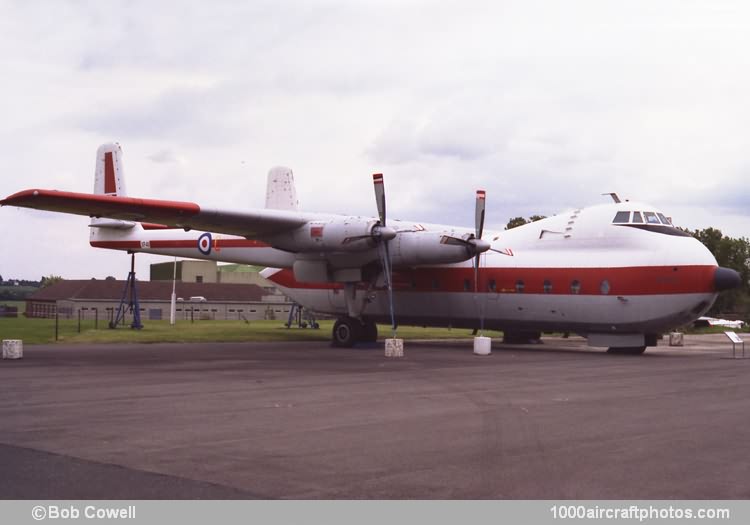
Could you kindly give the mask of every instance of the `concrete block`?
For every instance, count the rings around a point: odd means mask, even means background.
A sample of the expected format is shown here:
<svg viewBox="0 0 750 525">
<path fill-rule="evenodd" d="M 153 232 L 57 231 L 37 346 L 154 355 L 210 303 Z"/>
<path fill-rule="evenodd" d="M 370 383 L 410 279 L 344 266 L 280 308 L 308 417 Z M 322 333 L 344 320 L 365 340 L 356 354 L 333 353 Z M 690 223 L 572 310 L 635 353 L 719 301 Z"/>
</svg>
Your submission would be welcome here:
<svg viewBox="0 0 750 525">
<path fill-rule="evenodd" d="M 474 339 L 474 345 L 473 350 L 476 355 L 491 355 L 491 337 L 477 336 Z"/>
<path fill-rule="evenodd" d="M 669 346 L 683 346 L 683 334 L 679 332 L 671 332 L 669 335 Z"/>
<path fill-rule="evenodd" d="M 22 358 L 23 354 L 23 345 L 22 340 L 3 340 L 2 347 L 2 359 L 18 359 Z"/>
<path fill-rule="evenodd" d="M 385 339 L 385 357 L 404 357 L 403 343 L 403 339 L 388 338 L 390 339 Z"/>
</svg>

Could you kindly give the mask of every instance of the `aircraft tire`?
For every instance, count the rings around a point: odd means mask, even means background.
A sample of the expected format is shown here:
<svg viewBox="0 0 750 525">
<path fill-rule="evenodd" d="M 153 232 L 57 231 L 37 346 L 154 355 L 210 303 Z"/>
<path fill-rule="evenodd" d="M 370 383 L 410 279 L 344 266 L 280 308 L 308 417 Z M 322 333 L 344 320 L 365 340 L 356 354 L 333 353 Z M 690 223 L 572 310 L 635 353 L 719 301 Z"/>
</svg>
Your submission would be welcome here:
<svg viewBox="0 0 750 525">
<path fill-rule="evenodd" d="M 370 343 L 377 342 L 378 332 L 376 323 L 372 321 L 364 321 L 363 324 L 361 334 L 361 341 Z"/>
<path fill-rule="evenodd" d="M 351 348 L 360 340 L 363 329 L 362 325 L 360 321 L 351 317 L 339 317 L 335 323 L 332 332 L 332 343 L 334 347 Z"/>
<path fill-rule="evenodd" d="M 644 353 L 646 349 L 646 345 L 641 347 L 611 347 L 606 351 L 611 354 L 630 355 L 639 355 Z"/>
</svg>

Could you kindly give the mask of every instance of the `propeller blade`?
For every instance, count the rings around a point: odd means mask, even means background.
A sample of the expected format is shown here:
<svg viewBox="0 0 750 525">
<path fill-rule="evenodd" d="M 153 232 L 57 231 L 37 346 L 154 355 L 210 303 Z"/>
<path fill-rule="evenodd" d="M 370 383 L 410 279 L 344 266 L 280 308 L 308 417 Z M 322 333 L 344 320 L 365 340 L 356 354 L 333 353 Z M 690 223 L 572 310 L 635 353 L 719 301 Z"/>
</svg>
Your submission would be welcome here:
<svg viewBox="0 0 750 525">
<path fill-rule="evenodd" d="M 383 178 L 383 174 L 373 174 L 373 180 L 376 202 L 380 222 L 382 226 L 386 226 L 386 206 L 384 186 Z"/>
<path fill-rule="evenodd" d="M 389 306 L 389 313 L 390 313 L 393 338 L 396 338 L 396 329 L 395 312 L 393 298 L 392 271 L 388 241 L 381 243 L 381 254 L 384 278 L 388 292 Z"/>
<path fill-rule="evenodd" d="M 478 240 L 482 238 L 485 216 L 485 206 L 486 192 L 483 190 L 477 190 L 476 195 L 475 220 L 475 236 Z"/>
<path fill-rule="evenodd" d="M 388 291 L 389 305 L 393 337 L 396 338 L 396 326 L 393 297 L 392 272 L 391 261 L 389 247 L 389 241 L 396 237 L 397 231 L 386 226 L 386 202 L 383 177 L 383 174 L 373 174 L 373 182 L 376 202 L 380 224 L 373 229 L 373 236 L 380 240 L 381 253 L 383 272 Z"/>
<path fill-rule="evenodd" d="M 475 299 L 478 299 L 479 272 L 481 260 L 481 253 L 491 250 L 491 245 L 489 242 L 482 240 L 485 216 L 486 194 L 485 190 L 477 190 L 476 195 L 475 218 L 475 238 L 468 240 L 476 254 L 473 259 L 474 273 L 474 285 Z M 484 322 L 484 311 L 480 304 L 480 334 L 483 334 Z"/>
</svg>

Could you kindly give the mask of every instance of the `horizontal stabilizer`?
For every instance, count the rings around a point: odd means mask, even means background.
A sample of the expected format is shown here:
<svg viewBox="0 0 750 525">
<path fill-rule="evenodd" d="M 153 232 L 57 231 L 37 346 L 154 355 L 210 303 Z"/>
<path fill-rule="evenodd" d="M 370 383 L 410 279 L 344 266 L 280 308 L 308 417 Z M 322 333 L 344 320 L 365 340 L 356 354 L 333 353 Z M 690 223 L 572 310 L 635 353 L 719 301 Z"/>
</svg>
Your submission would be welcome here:
<svg viewBox="0 0 750 525">
<path fill-rule="evenodd" d="M 91 228 L 99 228 L 121 230 L 126 230 L 134 228 L 136 223 L 129 221 L 125 221 L 114 219 L 96 219 L 88 226 Z"/>
</svg>

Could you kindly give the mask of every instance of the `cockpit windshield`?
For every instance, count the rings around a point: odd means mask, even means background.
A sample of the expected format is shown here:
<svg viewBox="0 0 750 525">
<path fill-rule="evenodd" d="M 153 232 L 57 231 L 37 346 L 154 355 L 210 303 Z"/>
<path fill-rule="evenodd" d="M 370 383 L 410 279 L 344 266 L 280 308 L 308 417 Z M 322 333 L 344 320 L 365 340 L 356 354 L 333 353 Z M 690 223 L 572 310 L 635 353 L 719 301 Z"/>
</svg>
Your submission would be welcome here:
<svg viewBox="0 0 750 525">
<path fill-rule="evenodd" d="M 671 220 L 665 216 L 661 213 L 657 213 L 658 216 L 662 223 L 663 224 L 672 226 Z"/>
<path fill-rule="evenodd" d="M 631 213 L 630 211 L 618 211 L 615 216 L 612 222 L 615 224 L 626 224 L 630 223 L 637 224 L 663 225 L 668 226 L 673 226 L 670 218 L 666 217 L 663 213 L 651 211 L 635 211 Z"/>
<path fill-rule="evenodd" d="M 626 227 L 630 229 L 641 230 L 666 235 L 682 237 L 690 237 L 691 235 L 687 232 L 674 226 L 671 218 L 666 216 L 661 212 L 645 210 L 644 209 L 632 211 L 617 211 L 611 223 L 619 227 Z M 632 207 L 637 204 L 631 203 Z"/>
</svg>

